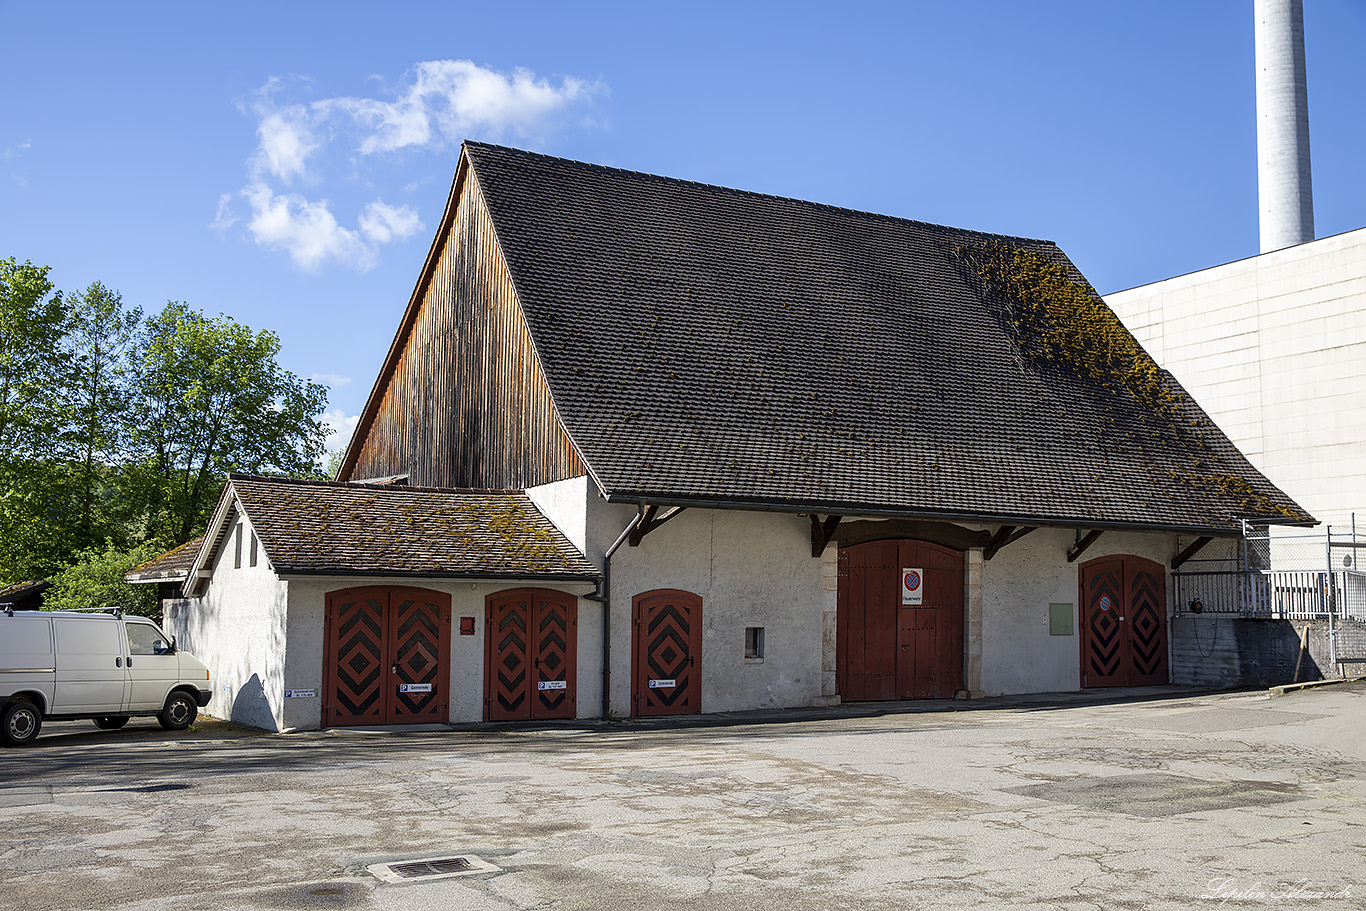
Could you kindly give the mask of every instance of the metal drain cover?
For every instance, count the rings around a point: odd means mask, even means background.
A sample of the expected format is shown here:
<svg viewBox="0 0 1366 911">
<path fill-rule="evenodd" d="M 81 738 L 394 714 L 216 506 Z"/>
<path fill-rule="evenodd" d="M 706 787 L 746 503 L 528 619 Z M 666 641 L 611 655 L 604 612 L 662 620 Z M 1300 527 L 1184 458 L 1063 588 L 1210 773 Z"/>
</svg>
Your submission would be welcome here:
<svg viewBox="0 0 1366 911">
<path fill-rule="evenodd" d="M 451 855 L 395 860 L 382 863 L 369 864 L 366 868 L 370 873 L 385 882 L 397 883 L 464 876 L 494 872 L 502 872 L 500 868 L 473 855 Z"/>
</svg>

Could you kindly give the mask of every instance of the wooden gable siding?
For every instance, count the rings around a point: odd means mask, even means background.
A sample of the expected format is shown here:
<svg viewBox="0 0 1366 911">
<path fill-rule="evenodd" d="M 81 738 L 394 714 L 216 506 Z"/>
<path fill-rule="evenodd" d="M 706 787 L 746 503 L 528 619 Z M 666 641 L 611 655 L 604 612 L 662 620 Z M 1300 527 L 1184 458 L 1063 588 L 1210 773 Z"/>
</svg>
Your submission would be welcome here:
<svg viewBox="0 0 1366 911">
<path fill-rule="evenodd" d="M 450 229 L 397 363 L 381 393 L 382 399 L 368 427 L 349 479 L 407 474 L 413 486 L 518 489 L 585 474 L 585 469 L 556 414 L 477 181 L 467 170 Z"/>
</svg>

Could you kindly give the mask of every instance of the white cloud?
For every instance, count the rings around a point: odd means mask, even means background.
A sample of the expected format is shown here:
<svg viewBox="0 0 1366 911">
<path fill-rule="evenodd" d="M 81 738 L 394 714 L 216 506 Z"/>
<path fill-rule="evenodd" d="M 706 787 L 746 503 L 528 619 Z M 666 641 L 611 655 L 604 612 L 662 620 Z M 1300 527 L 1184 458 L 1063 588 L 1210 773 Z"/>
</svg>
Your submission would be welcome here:
<svg viewBox="0 0 1366 911">
<path fill-rule="evenodd" d="M 387 243 L 394 239 L 406 239 L 421 229 L 422 224 L 416 212 L 408 206 L 393 207 L 377 200 L 368 204 L 360 215 L 359 222 L 360 232 L 374 244 Z"/>
<path fill-rule="evenodd" d="M 25 140 L 13 145 L 6 147 L 2 155 L 6 161 L 16 161 L 20 159 L 26 151 L 30 149 L 32 145 L 31 140 Z"/>
<path fill-rule="evenodd" d="M 348 415 L 341 409 L 328 409 L 322 417 L 322 423 L 330 430 L 330 434 L 325 444 L 326 452 L 330 455 L 344 450 L 349 443 L 358 423 L 359 415 Z"/>
<path fill-rule="evenodd" d="M 280 79 L 271 77 L 241 110 L 257 118 L 257 146 L 247 163 L 247 184 L 239 193 L 252 209 L 245 228 L 258 245 L 287 252 L 299 267 L 313 272 L 332 264 L 366 271 L 378 264 L 380 247 L 409 239 L 424 227 L 416 209 L 388 204 L 378 197 L 358 207 L 355 228 L 342 223 L 328 199 L 312 200 L 297 192 L 284 192 L 297 182 L 313 187 L 326 183 L 329 172 L 337 174 L 353 194 L 355 188 L 387 184 L 411 192 L 419 183 L 410 179 L 386 181 L 364 170 L 365 162 L 376 153 L 446 148 L 474 131 L 488 139 L 511 133 L 530 138 L 572 123 L 568 115 L 607 93 L 606 85 L 573 77 L 543 78 L 523 68 L 504 73 L 481 67 L 466 59 L 419 62 L 389 98 L 337 97 L 301 103 L 276 103 L 285 90 Z M 232 194 L 222 194 L 211 228 L 224 232 L 239 220 L 231 208 Z M 593 123 L 585 114 L 572 122 L 579 127 Z"/>
<path fill-rule="evenodd" d="M 220 194 L 214 220 L 209 224 L 212 229 L 223 233 L 239 220 L 234 213 L 231 206 L 232 194 L 228 193 Z"/>
<path fill-rule="evenodd" d="M 248 185 L 242 192 L 252 207 L 252 216 L 247 226 L 257 243 L 275 249 L 287 251 L 296 264 L 307 271 L 316 271 L 325 263 L 332 261 L 367 271 L 377 263 L 376 254 L 357 233 L 340 225 L 330 210 L 328 201 L 310 201 L 298 194 L 276 195 L 264 182 Z"/>
<path fill-rule="evenodd" d="M 566 76 L 556 84 L 520 67 L 509 74 L 483 68 L 467 60 L 423 61 L 414 68 L 413 82 L 394 101 L 344 97 L 314 103 L 316 111 L 343 111 L 369 132 L 361 138 L 358 150 L 363 154 L 455 141 L 470 131 L 484 131 L 497 135 L 509 131 L 528 136 L 552 126 L 556 116 L 577 103 L 589 101 L 593 95 L 606 93 L 604 85 Z"/>
<path fill-rule="evenodd" d="M 297 177 L 304 177 L 307 173 L 307 158 L 319 148 L 320 143 L 310 124 L 311 112 L 301 105 L 293 105 L 280 110 L 258 109 L 263 115 L 258 127 L 259 146 L 253 166 L 257 173 L 266 172 L 288 185 Z"/>
<path fill-rule="evenodd" d="M 311 382 L 320 383 L 326 385 L 331 389 L 337 389 L 346 386 L 352 381 L 350 377 L 346 377 L 335 374 L 313 373 L 310 378 Z"/>
</svg>

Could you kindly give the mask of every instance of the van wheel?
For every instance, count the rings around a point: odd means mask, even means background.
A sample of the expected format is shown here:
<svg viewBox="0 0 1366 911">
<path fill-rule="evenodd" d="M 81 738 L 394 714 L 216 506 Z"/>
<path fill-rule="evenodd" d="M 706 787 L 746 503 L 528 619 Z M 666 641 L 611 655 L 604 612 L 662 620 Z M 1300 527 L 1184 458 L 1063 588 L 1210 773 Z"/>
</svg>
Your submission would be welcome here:
<svg viewBox="0 0 1366 911">
<path fill-rule="evenodd" d="M 101 716 L 93 719 L 96 727 L 102 730 L 117 730 L 128 724 L 129 718 L 125 716 Z"/>
<path fill-rule="evenodd" d="M 184 730 L 192 724 L 197 716 L 198 707 L 195 700 L 183 692 L 178 691 L 171 694 L 168 698 L 164 707 L 157 717 L 160 724 L 165 730 Z"/>
<path fill-rule="evenodd" d="M 25 699 L 18 699 L 7 704 L 0 715 L 0 734 L 6 744 L 13 746 L 22 746 L 31 743 L 37 736 L 41 727 L 42 715 L 33 703 Z"/>
</svg>

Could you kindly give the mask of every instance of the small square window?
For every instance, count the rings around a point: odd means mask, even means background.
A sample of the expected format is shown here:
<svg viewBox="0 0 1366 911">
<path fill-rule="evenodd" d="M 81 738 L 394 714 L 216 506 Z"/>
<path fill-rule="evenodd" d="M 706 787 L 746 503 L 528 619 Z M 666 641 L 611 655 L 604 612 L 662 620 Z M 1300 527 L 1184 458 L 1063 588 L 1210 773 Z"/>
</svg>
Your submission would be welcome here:
<svg viewBox="0 0 1366 911">
<path fill-rule="evenodd" d="M 760 659 L 764 657 L 764 627 L 746 627 L 745 632 L 745 649 L 744 658 L 749 659 Z"/>
</svg>

